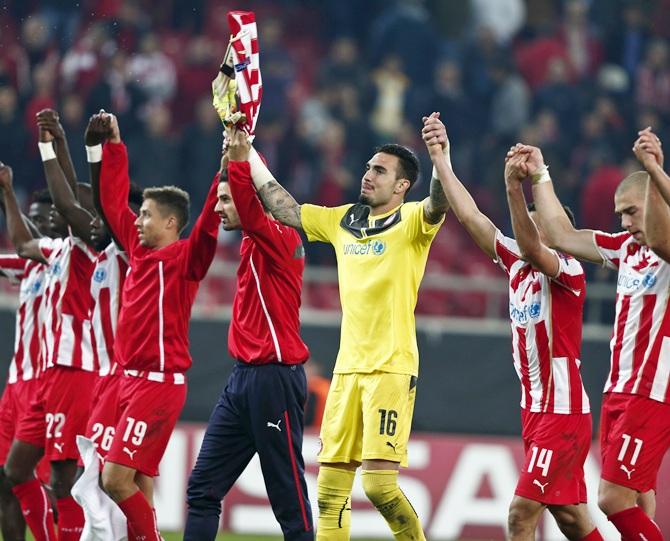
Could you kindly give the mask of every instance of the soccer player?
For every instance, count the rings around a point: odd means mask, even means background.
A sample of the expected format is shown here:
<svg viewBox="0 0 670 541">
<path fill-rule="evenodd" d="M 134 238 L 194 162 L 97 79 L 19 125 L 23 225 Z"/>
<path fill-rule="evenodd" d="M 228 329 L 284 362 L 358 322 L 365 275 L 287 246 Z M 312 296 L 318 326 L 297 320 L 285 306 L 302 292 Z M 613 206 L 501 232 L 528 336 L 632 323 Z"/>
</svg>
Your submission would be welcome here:
<svg viewBox="0 0 670 541">
<path fill-rule="evenodd" d="M 184 403 L 186 392 L 186 371 L 192 363 L 188 348 L 188 322 L 199 283 L 205 275 L 215 253 L 219 219 L 214 210 L 219 178 L 214 178 L 205 206 L 188 239 L 180 240 L 180 234 L 188 223 L 189 202 L 188 193 L 173 186 L 146 189 L 139 216 L 128 207 L 128 159 L 115 116 L 102 113 L 87 128 L 107 142 L 102 149 L 90 150 L 101 155 L 100 201 L 112 235 L 126 249 L 130 269 L 126 278 L 114 345 L 115 359 L 125 371 L 119 390 L 120 415 L 102 473 L 103 487 L 125 514 L 134 541 L 160 541 L 152 503 L 152 481 Z"/>
<path fill-rule="evenodd" d="M 570 540 L 603 540 L 587 512 L 583 465 L 590 445 L 592 426 L 589 402 L 579 373 L 583 305 L 586 291 L 584 270 L 576 260 L 548 248 L 544 242 L 543 227 L 532 207 L 529 212 L 520 183 L 527 175 L 525 161 L 518 157 L 509 159 L 504 170 L 508 202 L 515 239 L 507 237 L 481 212 L 441 151 L 439 143 L 446 134 L 443 123 L 438 118 L 426 118 L 423 136 L 447 198 L 456 216 L 482 251 L 494 260 L 509 277 L 509 300 L 514 366 L 521 383 L 521 410 L 522 430 L 526 459 L 509 511 L 509 539 L 516 541 L 533 541 L 538 521 L 546 508 L 550 510 L 563 534 Z M 565 207 L 564 214 L 572 220 L 572 213 Z"/>
<path fill-rule="evenodd" d="M 214 541 L 219 526 L 222 500 L 254 455 L 258 452 L 269 499 L 286 540 L 309 540 L 314 538 L 311 510 L 307 495 L 302 448 L 306 378 L 303 363 L 309 358 L 309 351 L 300 336 L 299 319 L 304 261 L 304 250 L 298 231 L 276 221 L 264 209 L 255 192 L 248 161 L 249 147 L 244 132 L 236 129 L 227 133 L 229 144 L 219 175 L 217 212 L 225 231 L 241 230 L 243 235 L 233 310 L 228 339 L 229 353 L 237 362 L 210 419 L 195 467 L 190 477 L 188 489 L 189 510 L 184 539 L 188 541 Z"/>
<path fill-rule="evenodd" d="M 319 512 L 317 539 L 349 539 L 351 515 L 351 491 L 356 468 L 362 464 L 362 483 L 367 496 L 388 523 L 396 539 L 425 539 L 418 516 L 398 485 L 398 467 L 407 465 L 407 449 L 417 384 L 418 360 L 414 314 L 419 284 L 423 275 L 430 246 L 444 218 L 448 205 L 438 179 L 431 180 L 429 197 L 420 202 L 404 202 L 405 196 L 418 177 L 418 160 L 412 151 L 400 145 L 390 144 L 379 147 L 366 165 L 358 203 L 331 208 L 298 203 L 277 183 L 253 149 L 249 160 L 252 176 L 262 201 L 276 219 L 285 224 L 305 231 L 309 240 L 332 243 L 337 256 L 340 293 L 343 314 L 340 347 L 321 427 L 320 469 L 317 483 Z"/>
<path fill-rule="evenodd" d="M 599 506 L 625 539 L 663 540 L 663 536 L 653 520 L 656 478 L 663 456 L 670 446 L 670 402 L 669 389 L 670 357 L 662 346 L 670 333 L 666 322 L 669 317 L 670 267 L 647 246 L 645 223 L 645 196 L 649 175 L 643 171 L 632 173 L 619 184 L 614 197 L 615 212 L 620 215 L 623 232 L 613 234 L 589 230 L 577 230 L 563 214 L 539 148 L 517 144 L 507 156 L 525 155 L 528 171 L 534 177 L 533 196 L 550 245 L 573 256 L 618 270 L 615 325 L 611 345 L 611 369 L 605 385 L 601 416 L 601 442 L 602 470 L 599 491 Z"/>
<path fill-rule="evenodd" d="M 42 306 L 43 300 L 46 267 L 41 263 L 21 258 L 15 254 L 2 254 L 0 258 L 0 274 L 20 285 L 19 302 L 16 314 L 14 353 L 9 369 L 8 379 L 0 403 L 0 528 L 3 538 L 9 540 L 16 540 L 25 538 L 25 523 L 19 501 L 11 490 L 11 484 L 6 477 L 3 469 L 14 437 L 18 420 L 26 415 L 32 399 L 38 388 L 41 373 L 40 342 L 39 335 L 43 318 Z M 33 195 L 33 201 L 29 208 L 28 218 L 40 235 L 55 236 L 50 219 L 52 201 L 48 191 L 43 190 Z M 46 525 L 53 532 L 53 517 L 51 507 L 46 505 Z M 54 219 L 59 226 L 56 230 L 64 230 L 64 222 L 55 214 Z M 8 174 L 5 169 L 0 174 Z"/>
<path fill-rule="evenodd" d="M 27 416 L 20 421 L 6 465 L 6 473 L 12 482 L 31 530 L 36 534 L 31 519 L 40 527 L 44 497 L 36 486 L 33 471 L 43 453 L 51 463 L 51 485 L 57 501 L 59 539 L 66 541 L 78 539 L 83 529 L 84 521 L 82 510 L 72 497 L 70 492 L 76 474 L 78 453 L 75 437 L 85 430 L 95 378 L 88 317 L 90 305 L 89 287 L 95 259 L 95 254 L 76 233 L 57 239 L 45 237 L 34 239 L 23 221 L 18 218 L 18 209 L 12 189 L 5 189 L 5 195 L 10 233 L 14 245 L 20 255 L 48 265 L 45 287 L 45 318 L 41 340 L 44 375 L 40 380 L 40 388 Z M 67 167 L 63 169 L 58 155 L 68 151 L 62 141 L 55 141 L 49 132 L 40 127 L 40 151 L 48 182 L 52 188 L 54 175 L 66 175 L 75 183 Z M 52 196 L 56 202 L 58 191 L 52 191 Z M 70 208 L 65 211 L 68 220 Z"/>
</svg>

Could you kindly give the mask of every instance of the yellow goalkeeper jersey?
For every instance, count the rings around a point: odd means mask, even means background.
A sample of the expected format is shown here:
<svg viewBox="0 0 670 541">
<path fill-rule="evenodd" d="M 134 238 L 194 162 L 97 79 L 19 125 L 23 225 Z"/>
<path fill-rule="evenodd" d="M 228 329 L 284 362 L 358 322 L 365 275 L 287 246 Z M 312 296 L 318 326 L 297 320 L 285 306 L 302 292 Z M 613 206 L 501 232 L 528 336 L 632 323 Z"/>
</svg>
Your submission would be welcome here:
<svg viewBox="0 0 670 541">
<path fill-rule="evenodd" d="M 418 376 L 418 354 L 414 314 L 419 286 L 424 272 L 430 246 L 443 220 L 436 224 L 430 224 L 424 219 L 423 202 L 408 202 L 383 215 L 368 217 L 370 208 L 362 204 L 346 205 L 332 208 L 305 204 L 301 206 L 302 226 L 310 241 L 320 241 L 332 244 L 336 252 L 342 317 L 340 345 L 334 373 L 369 373 L 377 371 Z"/>
</svg>

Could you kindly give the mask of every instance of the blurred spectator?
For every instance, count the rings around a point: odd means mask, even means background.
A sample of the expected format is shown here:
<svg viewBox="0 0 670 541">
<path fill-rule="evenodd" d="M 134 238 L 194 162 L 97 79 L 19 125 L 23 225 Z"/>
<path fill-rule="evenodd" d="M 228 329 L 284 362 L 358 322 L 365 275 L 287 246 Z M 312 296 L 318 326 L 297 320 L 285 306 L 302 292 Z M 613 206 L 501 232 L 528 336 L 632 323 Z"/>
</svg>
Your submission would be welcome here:
<svg viewBox="0 0 670 541">
<path fill-rule="evenodd" d="M 88 119 L 85 115 L 85 106 L 81 97 L 77 94 L 68 94 L 63 97 L 59 111 L 61 123 L 67 135 L 69 147 L 76 173 L 79 181 L 89 182 L 89 173 L 86 156 L 84 137 L 85 130 L 88 123 Z"/>
<path fill-rule="evenodd" d="M 602 60 L 602 47 L 599 38 L 594 31 L 588 16 L 588 5 L 586 0 L 567 0 L 565 4 L 565 11 L 563 25 L 561 31 L 561 36 L 567 55 L 568 60 L 573 71 L 579 79 L 595 74 Z"/>
<path fill-rule="evenodd" d="M 139 52 L 130 57 L 127 68 L 130 76 L 143 92 L 146 99 L 150 101 L 167 102 L 174 97 L 177 85 L 175 65 L 169 57 L 161 51 L 160 41 L 156 34 L 150 33 L 141 39 Z"/>
<path fill-rule="evenodd" d="M 620 20 L 610 31 L 607 41 L 607 52 L 608 60 L 622 66 L 626 71 L 630 78 L 634 78 L 644 54 L 649 37 L 648 21 L 641 5 L 635 1 L 626 1 L 620 13 Z"/>
<path fill-rule="evenodd" d="M 535 96 L 535 108 L 552 110 L 557 116 L 566 136 L 573 136 L 578 128 L 579 115 L 573 113 L 581 111 L 581 104 L 578 89 L 569 80 L 567 63 L 563 57 L 554 57 L 549 60 L 547 80 L 537 90 Z"/>
<path fill-rule="evenodd" d="M 505 138 L 516 137 L 517 133 L 528 120 L 530 112 L 530 95 L 528 87 L 516 71 L 511 61 L 506 57 L 502 57 L 490 67 L 492 80 L 496 83 L 496 88 L 492 97 L 491 106 L 490 126 L 494 134 Z"/>
<path fill-rule="evenodd" d="M 473 14 L 475 30 L 483 28 L 489 28 L 492 32 L 496 40 L 500 44 L 507 44 L 521 28 L 525 21 L 526 9 L 523 0 L 470 0 L 471 7 Z"/>
<path fill-rule="evenodd" d="M 320 428 L 325 407 L 325 403 L 331 383 L 330 379 L 324 376 L 322 367 L 314 358 L 310 358 L 304 365 L 307 381 L 307 397 L 305 405 L 305 427 L 313 428 L 318 430 Z"/>
<path fill-rule="evenodd" d="M 130 171 L 131 179 L 142 187 L 146 187 L 158 185 L 175 185 L 190 190 L 189 180 L 181 175 L 179 165 L 179 140 L 172 130 L 171 115 L 170 111 L 164 104 L 153 104 L 144 110 L 144 130 L 139 133 L 125 135 L 124 125 L 120 122 L 121 133 L 128 146 L 129 150 L 131 167 Z M 209 181 L 204 179 L 205 184 Z"/>
<path fill-rule="evenodd" d="M 193 209 L 200 209 L 204 203 L 209 187 L 209 182 L 220 166 L 221 152 L 223 137 L 223 127 L 209 97 L 203 97 L 197 103 L 195 109 L 196 116 L 194 122 L 188 125 L 184 130 L 181 162 L 181 175 L 189 187 L 188 191 L 191 197 L 191 204 Z"/>
<path fill-rule="evenodd" d="M 118 117 L 120 125 L 131 132 L 138 128 L 139 119 L 137 115 L 144 100 L 142 93 L 135 83 L 129 77 L 126 53 L 119 50 L 114 53 L 106 61 L 103 73 L 98 83 L 92 88 L 88 98 L 85 115 L 89 116 L 103 109 L 113 113 Z"/>
<path fill-rule="evenodd" d="M 15 174 L 18 183 L 23 182 L 20 172 L 22 166 L 22 162 L 26 161 L 25 153 L 28 141 L 28 133 L 24 121 L 18 108 L 18 100 L 16 91 L 10 86 L 0 86 L 0 147 L 2 150 L 2 155 L 1 160 L 5 163 L 10 164 L 15 170 Z"/>
<path fill-rule="evenodd" d="M 401 60 L 401 64 L 414 84 L 421 85 L 429 84 L 434 68 L 440 43 L 434 31 L 430 15 L 425 6 L 424 0 L 393 0 L 380 11 L 381 15 L 372 23 L 369 47 L 372 67 L 377 67 L 391 55 L 395 55 Z"/>
<path fill-rule="evenodd" d="M 611 204 L 603 204 L 614 200 L 614 195 L 619 184 L 624 177 L 623 171 L 617 165 L 605 163 L 595 169 L 586 181 L 581 194 L 580 215 L 580 227 L 605 231 L 616 231 L 620 229 L 620 224 L 617 217 L 614 213 Z"/>
<path fill-rule="evenodd" d="M 655 39 L 649 43 L 645 59 L 637 73 L 637 92 L 636 96 L 638 105 L 648 107 L 654 107 L 664 114 L 670 113 L 670 51 L 667 41 Z"/>
<path fill-rule="evenodd" d="M 381 64 L 372 74 L 372 81 L 374 89 L 374 95 L 370 119 L 372 129 L 379 143 L 388 142 L 399 134 L 403 121 L 403 115 L 407 93 L 411 81 L 402 70 L 400 58 L 396 56 L 390 55 L 384 58 Z"/>
</svg>

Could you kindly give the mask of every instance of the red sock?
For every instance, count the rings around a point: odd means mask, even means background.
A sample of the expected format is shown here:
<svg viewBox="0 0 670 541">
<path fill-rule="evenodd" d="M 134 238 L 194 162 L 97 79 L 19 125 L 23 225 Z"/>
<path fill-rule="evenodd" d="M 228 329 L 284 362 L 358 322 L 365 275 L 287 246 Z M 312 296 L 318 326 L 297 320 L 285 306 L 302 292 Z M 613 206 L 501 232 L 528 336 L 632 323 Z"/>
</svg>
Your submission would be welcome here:
<svg viewBox="0 0 670 541">
<path fill-rule="evenodd" d="M 158 531 L 153 510 L 151 506 L 142 492 L 138 490 L 137 492 L 128 498 L 118 503 L 118 505 L 126 517 L 128 522 L 128 530 L 135 536 L 127 541 L 162 541 Z"/>
<path fill-rule="evenodd" d="M 624 541 L 663 541 L 663 536 L 659 528 L 653 520 L 648 517 L 640 507 L 636 506 L 608 516 L 608 520 L 610 520 L 621 534 Z"/>
<path fill-rule="evenodd" d="M 24 518 L 34 536 L 36 541 L 57 541 L 54 525 L 53 511 L 50 504 L 46 493 L 39 480 L 33 479 L 24 483 L 15 486 L 11 489 L 18 499 L 23 513 Z"/>
<path fill-rule="evenodd" d="M 595 529 L 586 536 L 579 541 L 604 541 L 604 540 L 599 531 L 597 528 L 593 528 Z"/>
<path fill-rule="evenodd" d="M 83 510 L 71 496 L 65 498 L 57 499 L 56 504 L 58 512 L 58 541 L 79 541 L 82 533 L 85 521 Z"/>
</svg>

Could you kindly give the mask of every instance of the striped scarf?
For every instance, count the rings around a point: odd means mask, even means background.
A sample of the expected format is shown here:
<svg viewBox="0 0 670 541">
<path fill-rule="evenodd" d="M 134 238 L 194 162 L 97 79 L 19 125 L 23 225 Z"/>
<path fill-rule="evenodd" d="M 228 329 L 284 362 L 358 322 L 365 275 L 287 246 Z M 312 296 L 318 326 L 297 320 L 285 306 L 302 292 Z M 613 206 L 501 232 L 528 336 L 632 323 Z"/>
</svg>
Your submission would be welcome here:
<svg viewBox="0 0 670 541">
<path fill-rule="evenodd" d="M 232 38 L 231 43 L 236 84 L 239 97 L 239 110 L 246 115 L 246 121 L 243 127 L 252 140 L 254 134 L 262 97 L 262 82 L 259 61 L 259 51 L 257 37 L 257 30 L 254 13 L 245 11 L 230 11 L 227 16 Z"/>
</svg>

